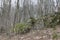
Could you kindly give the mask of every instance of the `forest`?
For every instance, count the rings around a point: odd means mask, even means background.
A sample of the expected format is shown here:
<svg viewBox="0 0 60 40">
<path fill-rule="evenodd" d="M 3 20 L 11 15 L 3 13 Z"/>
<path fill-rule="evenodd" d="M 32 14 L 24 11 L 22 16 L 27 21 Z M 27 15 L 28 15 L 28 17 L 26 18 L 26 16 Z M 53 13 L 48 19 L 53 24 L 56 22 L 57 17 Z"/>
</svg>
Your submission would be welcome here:
<svg viewBox="0 0 60 40">
<path fill-rule="evenodd" d="M 60 30 L 59 32 L 60 28 L 60 0 L 0 0 L 0 40 L 60 40 Z"/>
</svg>

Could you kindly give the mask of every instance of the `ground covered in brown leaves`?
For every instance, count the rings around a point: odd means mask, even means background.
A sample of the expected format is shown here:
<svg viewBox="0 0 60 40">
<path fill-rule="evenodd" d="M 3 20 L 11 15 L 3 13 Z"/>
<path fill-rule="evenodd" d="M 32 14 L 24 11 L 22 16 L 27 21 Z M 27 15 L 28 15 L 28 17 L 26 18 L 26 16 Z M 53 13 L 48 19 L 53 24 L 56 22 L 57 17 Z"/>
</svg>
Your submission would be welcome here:
<svg viewBox="0 0 60 40">
<path fill-rule="evenodd" d="M 0 36 L 0 40 L 53 40 L 53 34 L 56 33 L 58 36 L 54 38 L 56 40 L 60 40 L 60 35 L 59 37 L 60 33 L 60 27 L 57 26 L 55 31 L 53 28 L 45 28 L 41 30 L 34 30 L 28 33 L 23 35 L 18 35 L 20 34 L 16 35 L 12 35 L 6 36 L 8 35 L 2 34 Z"/>
</svg>

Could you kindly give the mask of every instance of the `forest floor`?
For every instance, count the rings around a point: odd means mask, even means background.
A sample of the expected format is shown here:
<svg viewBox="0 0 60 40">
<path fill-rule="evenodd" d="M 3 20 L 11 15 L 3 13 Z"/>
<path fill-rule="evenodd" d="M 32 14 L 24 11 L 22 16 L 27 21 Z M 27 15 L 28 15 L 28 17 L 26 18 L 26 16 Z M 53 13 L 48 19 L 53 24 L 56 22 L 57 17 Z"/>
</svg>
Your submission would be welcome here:
<svg viewBox="0 0 60 40">
<path fill-rule="evenodd" d="M 4 34 L 0 35 L 0 40 L 60 40 L 60 26 L 57 26 L 55 31 L 53 28 L 46 28 L 39 30 L 35 30 L 23 35 L 16 35 L 8 36 Z M 55 35 L 54 36 L 54 34 L 55 34 Z"/>
</svg>

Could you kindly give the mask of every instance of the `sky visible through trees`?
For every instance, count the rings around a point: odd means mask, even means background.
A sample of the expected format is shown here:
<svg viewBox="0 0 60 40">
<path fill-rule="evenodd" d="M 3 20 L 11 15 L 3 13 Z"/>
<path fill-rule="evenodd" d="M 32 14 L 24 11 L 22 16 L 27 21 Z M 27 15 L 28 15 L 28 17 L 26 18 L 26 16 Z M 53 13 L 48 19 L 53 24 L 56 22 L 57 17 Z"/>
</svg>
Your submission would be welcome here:
<svg viewBox="0 0 60 40">
<path fill-rule="evenodd" d="M 42 20 L 37 23 L 40 23 L 35 25 L 39 27 L 41 26 L 42 28 L 44 25 L 44 21 L 43 23 L 42 18 L 40 18 L 41 16 L 53 14 L 57 11 L 58 11 L 58 9 L 60 6 L 60 0 L 0 0 L 0 24 L 1 28 L 2 26 L 6 28 L 8 30 L 9 27 L 10 29 L 12 25 L 13 27 L 16 23 L 25 22 L 26 22 L 32 17 L 36 19 L 40 19 L 39 20 L 41 19 Z"/>
</svg>

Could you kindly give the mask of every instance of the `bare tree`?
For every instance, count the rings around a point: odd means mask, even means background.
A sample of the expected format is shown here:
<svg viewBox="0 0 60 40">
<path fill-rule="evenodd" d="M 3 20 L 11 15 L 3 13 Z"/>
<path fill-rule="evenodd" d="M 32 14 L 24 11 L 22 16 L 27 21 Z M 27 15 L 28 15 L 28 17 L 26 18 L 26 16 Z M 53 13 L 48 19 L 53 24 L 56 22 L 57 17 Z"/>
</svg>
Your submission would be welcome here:
<svg viewBox="0 0 60 40">
<path fill-rule="evenodd" d="M 15 23 L 18 23 L 18 20 L 19 16 L 18 18 L 19 6 L 19 0 L 17 0 L 16 12 L 15 11 L 14 19 L 13 26 L 15 26 Z"/>
</svg>

